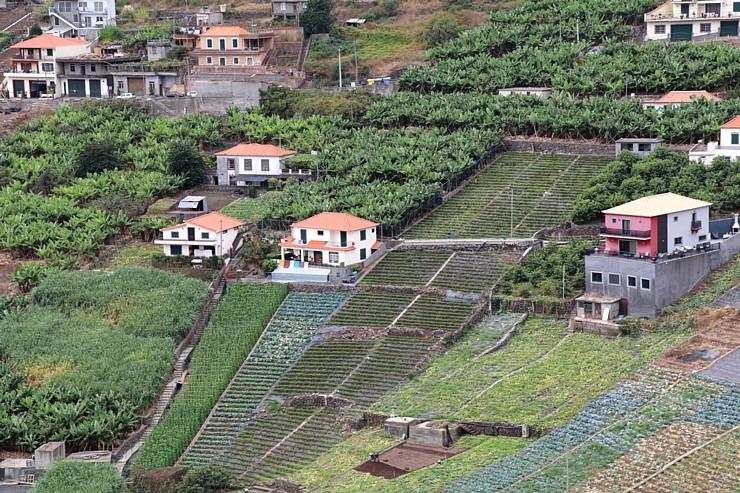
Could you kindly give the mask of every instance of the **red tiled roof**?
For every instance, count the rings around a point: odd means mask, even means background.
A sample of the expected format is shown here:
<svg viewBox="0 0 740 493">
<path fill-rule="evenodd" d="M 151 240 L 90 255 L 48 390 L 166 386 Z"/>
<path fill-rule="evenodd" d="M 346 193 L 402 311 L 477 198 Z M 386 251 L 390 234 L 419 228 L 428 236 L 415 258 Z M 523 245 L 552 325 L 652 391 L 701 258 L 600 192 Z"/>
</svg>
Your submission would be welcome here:
<svg viewBox="0 0 740 493">
<path fill-rule="evenodd" d="M 664 3 L 658 6 L 654 9 L 650 11 L 647 12 L 647 14 L 650 14 L 655 12 L 670 4 L 672 4 L 673 0 L 669 0 Z"/>
<path fill-rule="evenodd" d="M 247 224 L 246 223 L 214 211 L 200 216 L 184 220 L 184 222 L 180 224 L 162 229 L 164 231 L 179 228 L 187 224 L 196 226 L 215 232 L 220 232 Z"/>
<path fill-rule="evenodd" d="M 740 128 L 740 116 L 736 116 L 731 120 L 722 125 L 720 128 L 736 129 Z"/>
<path fill-rule="evenodd" d="M 328 212 L 324 212 L 293 224 L 292 227 L 319 229 L 345 231 L 354 231 L 378 226 L 378 223 L 373 222 L 344 213 Z"/>
<path fill-rule="evenodd" d="M 63 38 L 46 33 L 13 45 L 9 48 L 18 49 L 48 49 L 66 46 L 81 46 L 90 44 L 90 42 L 74 38 Z"/>
<path fill-rule="evenodd" d="M 709 101 L 722 101 L 722 99 L 713 95 L 706 91 L 671 91 L 656 101 L 656 103 L 688 103 L 692 102 L 692 98 L 697 99 L 705 98 Z"/>
<path fill-rule="evenodd" d="M 239 144 L 231 148 L 216 153 L 216 155 L 241 156 L 252 156 L 275 157 L 282 157 L 296 154 L 295 151 L 284 149 L 277 146 L 251 143 L 252 144 Z"/>
<path fill-rule="evenodd" d="M 371 249 L 373 250 L 377 250 L 382 244 L 382 242 L 378 241 L 377 241 L 372 245 Z"/>
<path fill-rule="evenodd" d="M 209 29 L 204 33 L 200 36 L 233 36 L 246 35 L 250 33 L 244 29 L 238 26 L 216 26 Z"/>
</svg>

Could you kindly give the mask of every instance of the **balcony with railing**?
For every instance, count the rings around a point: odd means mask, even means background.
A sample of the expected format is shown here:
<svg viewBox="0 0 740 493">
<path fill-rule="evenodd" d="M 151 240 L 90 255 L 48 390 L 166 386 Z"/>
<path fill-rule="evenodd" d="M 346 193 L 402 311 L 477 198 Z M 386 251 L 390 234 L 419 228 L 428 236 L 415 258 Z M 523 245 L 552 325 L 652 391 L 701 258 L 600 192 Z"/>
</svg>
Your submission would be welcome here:
<svg viewBox="0 0 740 493">
<path fill-rule="evenodd" d="M 691 227 L 692 231 L 697 231 L 701 229 L 702 227 L 702 222 L 701 220 L 691 221 Z"/>
<path fill-rule="evenodd" d="M 616 228 L 600 227 L 600 234 L 604 236 L 613 236 L 628 237 L 646 239 L 651 237 L 651 231 L 639 230 L 620 228 Z"/>
<path fill-rule="evenodd" d="M 649 14 L 645 14 L 645 20 L 650 21 L 701 21 L 722 20 L 726 20 L 730 19 L 735 20 L 740 20 L 740 12 L 709 12 L 695 11 L 687 14 L 677 14 L 673 12 Z"/>
</svg>

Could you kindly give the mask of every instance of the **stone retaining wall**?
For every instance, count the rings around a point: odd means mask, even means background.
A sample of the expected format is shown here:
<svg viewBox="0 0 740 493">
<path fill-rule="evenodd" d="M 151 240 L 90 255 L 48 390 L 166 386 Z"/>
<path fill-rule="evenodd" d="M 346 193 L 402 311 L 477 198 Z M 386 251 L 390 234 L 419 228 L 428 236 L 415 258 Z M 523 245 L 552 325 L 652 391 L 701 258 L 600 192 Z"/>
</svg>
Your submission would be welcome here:
<svg viewBox="0 0 740 493">
<path fill-rule="evenodd" d="M 504 139 L 504 147 L 507 152 L 549 153 L 561 154 L 582 155 L 610 157 L 615 157 L 615 148 L 614 144 L 587 143 L 552 141 Z"/>
</svg>

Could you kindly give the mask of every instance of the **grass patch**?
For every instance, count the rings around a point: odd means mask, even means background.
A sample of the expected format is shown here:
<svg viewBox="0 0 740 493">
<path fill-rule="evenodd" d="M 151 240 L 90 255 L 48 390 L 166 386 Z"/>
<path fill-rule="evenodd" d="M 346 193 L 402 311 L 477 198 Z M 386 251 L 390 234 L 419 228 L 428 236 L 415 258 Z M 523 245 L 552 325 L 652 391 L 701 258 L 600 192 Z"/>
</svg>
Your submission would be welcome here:
<svg viewBox="0 0 740 493">
<path fill-rule="evenodd" d="M 163 198 L 158 200 L 152 204 L 148 207 L 146 213 L 142 217 L 142 219 L 146 219 L 165 218 L 169 219 L 171 217 L 167 212 L 171 206 L 172 206 L 179 200 L 175 198 Z"/>
<path fill-rule="evenodd" d="M 116 251 L 110 261 L 110 267 L 150 267 L 154 256 L 162 252 L 161 246 L 151 243 L 135 242 L 124 247 Z"/>
<path fill-rule="evenodd" d="M 255 198 L 242 198 L 233 202 L 221 210 L 221 213 L 247 223 L 256 223 L 263 219 L 267 214 L 268 208 L 261 199 Z"/>
</svg>

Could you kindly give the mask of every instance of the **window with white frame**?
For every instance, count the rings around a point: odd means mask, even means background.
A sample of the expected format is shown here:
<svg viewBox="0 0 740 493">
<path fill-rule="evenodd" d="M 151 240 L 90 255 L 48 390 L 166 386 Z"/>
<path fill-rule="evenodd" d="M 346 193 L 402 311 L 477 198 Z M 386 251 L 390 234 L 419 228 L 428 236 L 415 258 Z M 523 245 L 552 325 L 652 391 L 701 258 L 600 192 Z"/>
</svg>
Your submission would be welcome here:
<svg viewBox="0 0 740 493">
<path fill-rule="evenodd" d="M 248 158 L 244 159 L 244 167 L 245 171 L 252 171 L 252 159 L 251 159 Z"/>
<path fill-rule="evenodd" d="M 711 24 L 709 23 L 700 23 L 699 29 L 701 33 L 710 33 L 711 31 Z"/>
<path fill-rule="evenodd" d="M 104 11 L 103 2 L 94 2 L 94 7 L 96 12 L 102 12 Z"/>
<path fill-rule="evenodd" d="M 251 66 L 255 65 L 254 64 L 254 62 L 253 57 L 246 57 L 246 65 Z"/>
<path fill-rule="evenodd" d="M 208 56 L 210 57 L 206 57 L 206 63 L 207 65 L 211 65 L 212 63 L 212 57 Z"/>
<path fill-rule="evenodd" d="M 228 158 L 227 161 L 228 170 L 235 170 L 235 159 L 231 158 Z"/>
<path fill-rule="evenodd" d="M 233 65 L 239 65 L 239 58 L 237 57 L 233 57 Z"/>
<path fill-rule="evenodd" d="M 208 239 L 210 238 L 210 234 L 207 232 L 202 232 L 201 234 L 201 238 L 204 239 Z"/>
<path fill-rule="evenodd" d="M 651 280 L 646 278 L 641 278 L 641 289 L 650 291 L 649 290 L 651 289 Z"/>
<path fill-rule="evenodd" d="M 206 41 L 206 47 L 209 48 L 213 48 L 213 39 L 211 38 L 207 38 Z"/>
<path fill-rule="evenodd" d="M 655 25 L 654 33 L 657 34 L 665 34 L 666 32 L 666 25 Z"/>
<path fill-rule="evenodd" d="M 54 64 L 50 63 L 43 63 L 42 66 L 42 71 L 45 72 L 54 72 Z"/>
<path fill-rule="evenodd" d="M 591 275 L 591 279 L 592 283 L 596 283 L 599 284 L 603 283 L 603 274 L 600 272 L 592 272 Z"/>
<path fill-rule="evenodd" d="M 608 284 L 610 285 L 614 285 L 619 286 L 621 282 L 620 275 L 619 273 L 609 273 L 608 276 Z"/>
<path fill-rule="evenodd" d="M 121 80 L 119 80 L 117 84 L 117 86 L 119 90 L 123 90 L 124 88 L 124 82 Z"/>
<path fill-rule="evenodd" d="M 320 236 L 324 236 L 324 231 L 322 230 L 317 230 L 317 235 Z"/>
<path fill-rule="evenodd" d="M 339 261 L 339 256 L 338 252 L 329 252 L 329 263 L 338 263 Z"/>
<path fill-rule="evenodd" d="M 280 10 L 282 11 L 286 11 L 287 9 L 287 3 L 285 2 L 281 2 L 280 6 Z"/>
<path fill-rule="evenodd" d="M 237 49 L 238 47 L 238 38 L 232 38 L 232 48 Z"/>
<path fill-rule="evenodd" d="M 682 237 L 678 237 L 674 238 L 674 246 L 681 246 L 682 244 Z"/>
<path fill-rule="evenodd" d="M 632 288 L 636 288 L 637 286 L 637 278 L 634 276 L 627 276 L 627 283 L 628 287 Z"/>
<path fill-rule="evenodd" d="M 261 170 L 264 172 L 269 171 L 270 167 L 269 166 L 269 159 L 262 159 L 261 162 Z"/>
<path fill-rule="evenodd" d="M 175 239 L 179 239 L 179 232 L 177 231 L 172 231 L 171 234 L 171 238 Z"/>
</svg>

